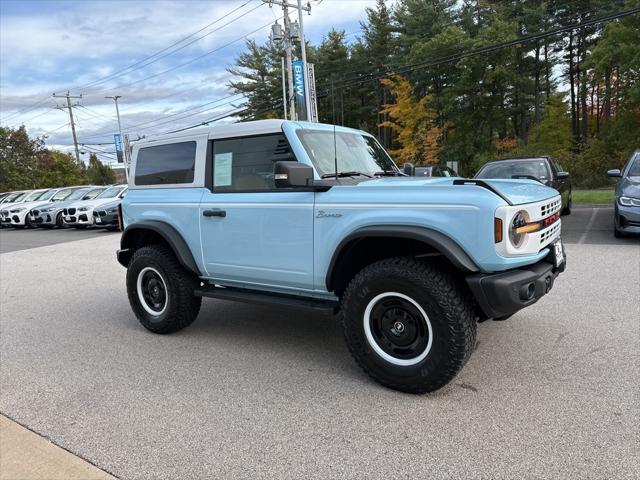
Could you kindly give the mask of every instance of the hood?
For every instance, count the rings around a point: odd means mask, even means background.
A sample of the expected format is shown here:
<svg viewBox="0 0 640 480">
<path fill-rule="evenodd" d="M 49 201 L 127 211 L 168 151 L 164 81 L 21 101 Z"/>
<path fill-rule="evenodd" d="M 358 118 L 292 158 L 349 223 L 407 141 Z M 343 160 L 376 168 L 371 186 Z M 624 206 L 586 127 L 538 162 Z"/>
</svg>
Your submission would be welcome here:
<svg viewBox="0 0 640 480">
<path fill-rule="evenodd" d="M 120 199 L 117 200 L 103 203 L 95 207 L 97 208 L 99 206 L 100 208 L 101 209 L 106 210 L 117 207 L 123 201 Z"/>
<path fill-rule="evenodd" d="M 36 201 L 33 201 L 29 202 L 25 202 L 9 203 L 0 205 L 0 210 L 22 208 L 30 209 L 38 205 L 43 203 L 47 203 L 48 202 Z"/>
<path fill-rule="evenodd" d="M 497 179 L 493 180 L 483 180 L 510 202 L 514 205 L 537 202 L 557 196 L 559 193 L 554 189 L 546 186 L 534 180 L 520 179 L 506 180 Z M 444 177 L 384 177 L 378 179 L 361 182 L 358 186 L 365 187 L 383 186 L 389 187 L 417 186 L 422 185 L 426 188 L 430 186 L 435 187 L 441 187 L 446 186 L 454 189 L 463 188 L 484 188 L 473 184 L 463 185 L 454 185 L 454 180 L 461 180 L 460 178 Z M 475 180 L 468 180 L 472 182 Z"/>
<path fill-rule="evenodd" d="M 31 202 L 26 202 L 19 204 L 22 207 L 26 207 L 27 209 L 31 209 L 45 205 L 52 203 L 53 202 L 47 201 L 33 201 Z"/>
<path fill-rule="evenodd" d="M 118 199 L 115 197 L 111 197 L 109 198 L 98 198 L 90 200 L 76 201 L 70 204 L 69 206 L 74 208 L 85 207 L 94 208 L 108 203 L 112 203 Z"/>
<path fill-rule="evenodd" d="M 619 192 L 621 196 L 626 196 L 636 198 L 640 198 L 640 176 L 627 176 L 620 180 Z"/>
</svg>

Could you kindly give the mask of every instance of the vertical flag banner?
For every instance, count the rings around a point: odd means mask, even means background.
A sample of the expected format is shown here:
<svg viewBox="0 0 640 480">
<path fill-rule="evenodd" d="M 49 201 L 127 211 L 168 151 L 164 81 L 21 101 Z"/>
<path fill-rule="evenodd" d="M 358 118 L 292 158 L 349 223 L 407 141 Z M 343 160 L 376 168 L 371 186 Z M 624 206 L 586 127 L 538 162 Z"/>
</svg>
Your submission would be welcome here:
<svg viewBox="0 0 640 480">
<path fill-rule="evenodd" d="M 307 66 L 308 74 L 307 72 L 308 85 L 307 90 L 308 90 L 310 105 L 310 112 L 308 120 L 312 122 L 318 122 L 317 95 L 315 83 L 315 74 L 314 65 L 308 62 Z"/>
<path fill-rule="evenodd" d="M 292 62 L 293 70 L 293 80 L 296 108 L 298 112 L 298 116 L 302 121 L 307 119 L 305 108 L 305 95 L 304 74 L 303 65 L 301 60 L 296 60 Z"/>
<path fill-rule="evenodd" d="M 124 161 L 122 144 L 122 140 L 120 135 L 121 134 L 118 133 L 114 134 L 114 140 L 117 157 L 117 162 L 119 163 L 123 163 Z"/>
</svg>

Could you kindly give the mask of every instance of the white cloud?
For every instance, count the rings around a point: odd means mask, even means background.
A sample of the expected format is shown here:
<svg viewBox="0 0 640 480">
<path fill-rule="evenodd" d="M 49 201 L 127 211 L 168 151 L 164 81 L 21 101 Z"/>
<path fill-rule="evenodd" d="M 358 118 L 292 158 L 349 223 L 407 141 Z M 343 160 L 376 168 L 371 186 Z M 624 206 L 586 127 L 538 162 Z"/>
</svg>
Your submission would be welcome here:
<svg viewBox="0 0 640 480">
<path fill-rule="evenodd" d="M 242 0 L 232 1 L 223 0 L 155 1 L 128 1 L 124 9 L 121 2 L 102 1 L 64 2 L 31 2 L 34 8 L 14 14 L 4 12 L 0 19 L 0 109 L 4 124 L 17 125 L 45 111 L 38 109 L 18 115 L 14 114 L 55 91 L 86 84 L 109 75 L 171 44 L 242 4 Z M 230 77 L 226 70 L 243 47 L 242 41 L 175 71 L 127 87 L 122 85 L 161 72 L 234 40 L 281 15 L 280 7 L 263 5 L 231 25 L 208 36 L 188 47 L 153 64 L 83 91 L 86 95 L 82 103 L 102 115 L 113 118 L 113 104 L 103 96 L 116 93 L 123 95 L 121 112 L 125 124 L 135 125 L 228 95 L 227 83 Z M 358 22 L 365 19 L 364 8 L 375 5 L 375 0 L 325 0 L 312 3 L 312 14 L 304 16 L 305 33 L 308 39 L 318 43 L 330 28 L 346 29 L 348 34 L 358 29 Z M 60 126 L 69 119 L 65 111 L 53 110 L 26 123 L 34 133 L 40 134 Z M 92 118 L 85 113 L 84 125 L 80 120 L 79 136 L 112 129 L 113 120 Z M 50 136 L 51 142 L 68 144 L 71 135 L 62 128 Z M 259 5 L 262 0 L 254 0 L 230 19 Z M 195 123 L 217 111 L 213 111 L 184 121 Z M 254 36 L 265 39 L 269 29 L 264 29 Z M 226 20 L 203 31 L 200 36 L 222 25 Z M 48 101 L 41 106 L 49 108 L 56 102 Z M 297 11 L 291 11 L 292 20 L 297 18 Z M 22 5 L 29 6 L 31 0 L 23 0 Z M 118 86 L 118 90 L 103 91 Z"/>
</svg>

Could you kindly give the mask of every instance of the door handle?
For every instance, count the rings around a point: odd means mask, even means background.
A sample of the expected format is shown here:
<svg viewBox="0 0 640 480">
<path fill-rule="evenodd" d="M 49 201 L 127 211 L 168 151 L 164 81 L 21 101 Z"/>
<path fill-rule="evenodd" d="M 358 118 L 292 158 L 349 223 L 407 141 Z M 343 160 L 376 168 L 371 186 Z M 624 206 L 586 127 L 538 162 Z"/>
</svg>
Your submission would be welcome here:
<svg viewBox="0 0 640 480">
<path fill-rule="evenodd" d="M 204 210 L 203 212 L 203 216 L 208 217 L 226 217 L 226 211 L 218 209 L 213 209 L 209 210 Z"/>
</svg>

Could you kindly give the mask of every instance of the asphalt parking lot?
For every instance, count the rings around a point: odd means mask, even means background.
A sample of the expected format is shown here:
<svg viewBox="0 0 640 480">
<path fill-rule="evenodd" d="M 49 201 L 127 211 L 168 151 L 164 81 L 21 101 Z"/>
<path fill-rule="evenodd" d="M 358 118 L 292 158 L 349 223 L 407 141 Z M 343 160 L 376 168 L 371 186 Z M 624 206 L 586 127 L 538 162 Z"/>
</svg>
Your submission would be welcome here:
<svg viewBox="0 0 640 480">
<path fill-rule="evenodd" d="M 640 240 L 613 238 L 610 208 L 576 208 L 571 216 L 563 218 L 563 236 L 567 244 L 568 268 L 549 295 L 505 322 L 480 323 L 477 350 L 459 376 L 449 386 L 432 395 L 414 396 L 391 391 L 371 382 L 350 359 L 336 319 L 303 311 L 206 300 L 197 321 L 190 328 L 169 336 L 152 335 L 142 328 L 130 310 L 124 286 L 125 271 L 114 259 L 120 235 L 106 232 L 0 231 L 0 333 L 0 412 L 118 477 L 132 478 L 639 478 L 640 429 Z"/>
</svg>

